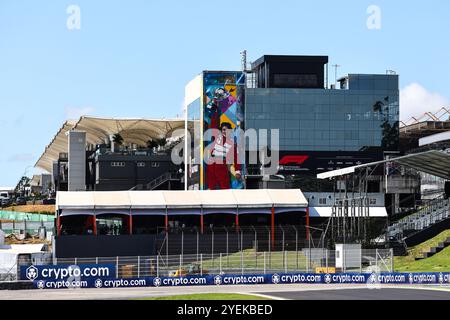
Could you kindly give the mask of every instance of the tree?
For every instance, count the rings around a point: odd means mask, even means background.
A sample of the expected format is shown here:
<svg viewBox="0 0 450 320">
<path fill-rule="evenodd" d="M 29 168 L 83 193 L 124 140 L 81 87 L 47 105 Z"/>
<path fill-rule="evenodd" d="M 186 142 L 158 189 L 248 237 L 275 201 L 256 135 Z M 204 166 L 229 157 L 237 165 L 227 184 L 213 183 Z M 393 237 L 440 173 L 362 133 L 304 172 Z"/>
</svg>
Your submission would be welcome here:
<svg viewBox="0 0 450 320">
<path fill-rule="evenodd" d="M 25 192 L 25 188 L 30 186 L 30 183 L 31 179 L 29 177 L 25 176 L 23 176 L 20 180 L 15 189 L 15 192 L 18 193 L 23 193 Z"/>
<path fill-rule="evenodd" d="M 114 135 L 113 138 L 113 142 L 118 145 L 121 146 L 123 144 L 124 140 L 122 136 L 118 133 Z"/>
<path fill-rule="evenodd" d="M 48 195 L 50 195 L 53 188 L 53 184 L 50 180 L 47 184 L 46 188 L 48 188 L 44 191 L 46 191 Z"/>
<path fill-rule="evenodd" d="M 147 142 L 147 146 L 149 149 L 153 149 L 158 147 L 159 145 L 160 144 L 156 141 L 151 139 L 152 140 L 148 140 Z"/>
<path fill-rule="evenodd" d="M 382 124 L 380 126 L 382 130 L 382 147 L 384 151 L 397 151 L 399 146 L 398 143 L 399 121 L 390 121 L 389 110 L 389 97 L 385 97 L 384 102 L 380 101 L 376 102 L 373 107 L 373 111 L 379 113 L 383 120 Z"/>
<path fill-rule="evenodd" d="M 164 147 L 167 143 L 167 139 L 164 137 L 159 139 L 158 138 L 157 142 L 159 146 Z"/>
</svg>

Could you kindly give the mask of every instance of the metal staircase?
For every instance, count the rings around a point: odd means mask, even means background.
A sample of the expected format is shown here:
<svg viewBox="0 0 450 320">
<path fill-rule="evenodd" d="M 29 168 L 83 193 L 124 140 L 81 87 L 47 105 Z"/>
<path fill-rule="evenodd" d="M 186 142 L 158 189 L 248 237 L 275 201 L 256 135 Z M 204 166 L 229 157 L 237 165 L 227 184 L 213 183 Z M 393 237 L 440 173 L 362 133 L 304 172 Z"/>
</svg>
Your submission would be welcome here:
<svg viewBox="0 0 450 320">
<path fill-rule="evenodd" d="M 180 174 L 178 173 L 166 172 L 166 173 L 155 179 L 146 185 L 146 190 L 154 190 L 160 186 L 166 183 L 170 183 L 172 181 L 179 181 L 180 179 Z"/>
<path fill-rule="evenodd" d="M 168 190 L 171 190 L 171 182 L 178 182 L 182 179 L 182 174 L 178 173 L 171 172 L 167 172 L 162 175 L 156 178 L 147 184 L 142 185 L 142 184 L 136 186 L 131 189 L 130 190 L 130 191 L 137 190 L 154 190 L 168 182 L 169 186 Z"/>
<path fill-rule="evenodd" d="M 447 239 L 442 242 L 439 243 L 438 246 L 430 248 L 430 250 L 429 251 L 424 253 L 423 256 L 419 257 L 416 257 L 415 260 L 420 260 L 424 259 L 429 258 L 440 252 L 446 248 L 450 246 L 450 237 L 447 238 Z"/>
</svg>

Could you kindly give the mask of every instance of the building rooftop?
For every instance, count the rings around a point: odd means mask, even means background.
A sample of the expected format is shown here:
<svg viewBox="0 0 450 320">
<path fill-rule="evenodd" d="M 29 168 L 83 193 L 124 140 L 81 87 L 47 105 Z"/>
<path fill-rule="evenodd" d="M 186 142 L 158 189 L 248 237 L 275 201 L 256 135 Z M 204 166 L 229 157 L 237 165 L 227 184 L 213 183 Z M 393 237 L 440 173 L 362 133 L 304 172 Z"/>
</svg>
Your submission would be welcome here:
<svg viewBox="0 0 450 320">
<path fill-rule="evenodd" d="M 67 133 L 72 130 L 81 131 L 86 131 L 87 144 L 94 145 L 105 143 L 112 135 L 119 134 L 123 137 L 125 145 L 131 143 L 140 146 L 145 146 L 147 141 L 168 136 L 178 129 L 183 129 L 185 124 L 185 119 L 154 119 L 132 118 L 107 118 L 89 117 L 83 116 L 78 121 L 70 120 L 66 121 L 56 134 L 39 159 L 34 166 L 51 173 L 53 162 L 58 160 L 60 153 L 68 153 L 68 147 Z"/>
<path fill-rule="evenodd" d="M 293 63 L 318 63 L 325 64 L 329 62 L 329 56 L 320 56 L 298 55 L 264 55 L 252 63 L 252 69 L 253 69 L 266 62 L 272 62 Z"/>
</svg>

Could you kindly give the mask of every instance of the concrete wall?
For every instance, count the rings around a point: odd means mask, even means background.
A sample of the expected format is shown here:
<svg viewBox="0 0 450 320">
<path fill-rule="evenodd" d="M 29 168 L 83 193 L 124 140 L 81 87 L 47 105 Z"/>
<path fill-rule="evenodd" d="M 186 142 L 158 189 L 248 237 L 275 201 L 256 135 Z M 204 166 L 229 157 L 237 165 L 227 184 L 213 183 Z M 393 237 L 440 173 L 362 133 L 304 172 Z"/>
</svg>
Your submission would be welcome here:
<svg viewBox="0 0 450 320">
<path fill-rule="evenodd" d="M 412 247 L 424 242 L 438 235 L 442 232 L 449 229 L 450 227 L 450 218 L 448 218 L 427 228 L 405 239 L 405 242 L 408 247 Z"/>
<path fill-rule="evenodd" d="M 56 183 L 58 180 L 59 174 L 59 170 L 58 161 L 54 161 L 52 165 L 52 182 L 55 189 L 56 187 Z"/>
<path fill-rule="evenodd" d="M 53 179 L 51 174 L 42 174 L 41 176 L 41 180 L 42 192 L 46 194 L 47 194 L 52 190 L 53 186 Z M 49 185 L 51 184 L 51 186 Z M 49 187 L 50 186 L 50 189 Z"/>
<path fill-rule="evenodd" d="M 68 191 L 85 191 L 86 189 L 86 132 L 76 131 L 69 131 L 68 136 L 69 169 L 68 175 L 69 179 L 68 186 Z"/>
<path fill-rule="evenodd" d="M 107 191 L 128 190 L 140 184 L 146 184 L 168 172 L 176 172 L 180 168 L 173 164 L 170 155 L 160 155 L 146 156 L 130 155 L 111 154 L 107 155 L 100 155 L 96 157 L 96 170 L 95 191 Z M 114 165 L 120 163 L 120 166 Z"/>
<path fill-rule="evenodd" d="M 156 235 L 143 235 L 103 236 L 82 236 L 66 236 L 56 237 L 55 241 L 56 257 L 59 258 L 72 258 L 77 257 L 82 258 L 105 257 L 128 256 L 151 256 L 156 254 L 155 245 L 155 239 Z"/>
</svg>

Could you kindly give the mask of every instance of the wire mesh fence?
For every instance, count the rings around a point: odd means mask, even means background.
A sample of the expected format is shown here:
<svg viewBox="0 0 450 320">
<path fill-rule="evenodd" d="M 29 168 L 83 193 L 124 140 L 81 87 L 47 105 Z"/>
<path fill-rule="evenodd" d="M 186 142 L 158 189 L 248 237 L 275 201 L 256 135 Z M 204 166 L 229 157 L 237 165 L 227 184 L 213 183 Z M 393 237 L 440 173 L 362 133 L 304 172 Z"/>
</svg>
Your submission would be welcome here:
<svg viewBox="0 0 450 320">
<path fill-rule="evenodd" d="M 217 253 L 213 254 L 161 255 L 154 256 L 77 258 L 63 259 L 50 258 L 41 261 L 39 265 L 60 266 L 103 265 L 115 265 L 115 278 L 171 277 L 180 277 L 196 275 L 202 276 L 207 275 L 234 274 L 239 275 L 285 273 L 337 273 L 341 272 L 352 273 L 393 272 L 393 254 L 392 249 L 375 249 L 345 250 L 340 258 L 337 251 L 318 248 L 303 248 L 297 251 L 257 251 L 253 249 L 246 250 L 231 254 Z M 19 261 L 15 269 L 0 271 L 0 281 L 18 281 L 21 266 L 29 266 L 29 263 Z"/>
<path fill-rule="evenodd" d="M 45 228 L 47 232 L 52 232 L 53 234 L 54 228 L 54 222 L 50 221 L 30 221 L 25 220 L 21 221 L 12 221 L 4 222 L 0 221 L 0 228 L 6 235 L 13 234 L 19 234 L 23 232 L 33 235 L 39 234 L 39 230 Z"/>
<path fill-rule="evenodd" d="M 16 264 L 0 267 L 0 282 L 14 282 L 19 280 L 19 268 L 17 263 L 14 263 Z"/>
<path fill-rule="evenodd" d="M 195 254 L 211 254 L 213 255 L 221 253 L 227 255 L 237 252 L 252 249 L 259 252 L 286 251 L 298 251 L 300 248 L 310 246 L 324 246 L 321 241 L 323 234 L 319 232 L 311 233 L 311 241 L 307 240 L 307 233 L 304 225 L 300 226 L 291 225 L 285 226 L 277 226 L 272 230 L 270 226 L 250 226 L 228 227 L 206 227 L 202 230 L 196 227 L 188 228 L 171 228 L 168 230 L 163 229 L 159 230 L 155 243 L 155 251 L 162 255 L 173 255 L 180 254 L 184 255 Z"/>
</svg>

